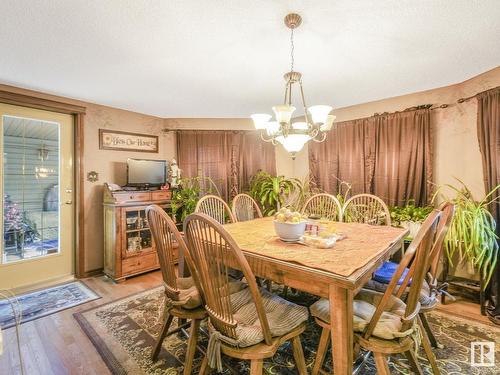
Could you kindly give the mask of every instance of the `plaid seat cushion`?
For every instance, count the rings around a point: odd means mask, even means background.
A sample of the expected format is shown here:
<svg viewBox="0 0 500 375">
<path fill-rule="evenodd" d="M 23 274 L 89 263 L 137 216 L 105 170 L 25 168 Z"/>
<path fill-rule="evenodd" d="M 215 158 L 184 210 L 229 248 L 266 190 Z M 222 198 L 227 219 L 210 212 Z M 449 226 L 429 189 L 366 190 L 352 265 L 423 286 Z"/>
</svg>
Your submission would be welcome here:
<svg viewBox="0 0 500 375">
<path fill-rule="evenodd" d="M 207 351 L 207 355 L 210 367 L 222 372 L 221 347 L 221 342 L 237 347 L 246 347 L 254 345 L 264 341 L 264 337 L 252 295 L 249 288 L 247 288 L 230 295 L 233 316 L 237 323 L 236 330 L 236 338 L 231 338 L 224 335 L 218 331 L 209 323 L 210 335 Z M 306 307 L 297 305 L 267 291 L 261 287 L 260 290 L 263 305 L 268 321 L 270 330 L 272 337 L 282 336 L 292 331 L 308 319 L 308 310 Z"/>
<path fill-rule="evenodd" d="M 277 295 L 273 294 L 260 287 L 263 305 L 268 320 L 271 333 L 273 337 L 285 335 L 297 327 L 308 319 L 308 311 L 307 307 L 298 305 L 284 299 Z M 233 310 L 234 318 L 238 323 L 236 328 L 237 338 L 236 340 L 239 347 L 247 347 L 262 342 L 264 338 L 254 302 L 249 287 L 231 295 L 231 303 Z"/>
</svg>

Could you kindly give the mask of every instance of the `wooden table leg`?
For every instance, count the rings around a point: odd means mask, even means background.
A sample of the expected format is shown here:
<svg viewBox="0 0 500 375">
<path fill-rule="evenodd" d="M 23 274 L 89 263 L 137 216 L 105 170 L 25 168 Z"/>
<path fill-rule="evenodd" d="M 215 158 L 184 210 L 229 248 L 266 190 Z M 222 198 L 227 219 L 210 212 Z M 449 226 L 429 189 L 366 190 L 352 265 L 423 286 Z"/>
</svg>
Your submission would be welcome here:
<svg viewBox="0 0 500 375">
<path fill-rule="evenodd" d="M 353 366 L 353 330 L 352 326 L 353 316 L 352 308 L 353 298 L 353 294 L 351 291 L 334 285 L 330 285 L 329 290 L 330 313 L 331 321 L 332 352 L 334 375 L 348 375 L 352 374 Z"/>
</svg>

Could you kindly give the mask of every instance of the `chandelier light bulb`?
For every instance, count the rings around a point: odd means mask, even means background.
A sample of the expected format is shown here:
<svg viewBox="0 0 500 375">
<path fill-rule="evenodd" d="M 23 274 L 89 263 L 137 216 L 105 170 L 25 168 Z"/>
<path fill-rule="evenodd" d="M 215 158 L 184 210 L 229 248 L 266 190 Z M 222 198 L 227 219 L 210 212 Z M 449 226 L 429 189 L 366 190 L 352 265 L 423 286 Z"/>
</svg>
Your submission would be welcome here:
<svg viewBox="0 0 500 375">
<path fill-rule="evenodd" d="M 280 128 L 280 126 L 278 122 L 274 121 L 270 121 L 266 123 L 266 132 L 268 136 L 274 136 L 279 132 Z"/>
<path fill-rule="evenodd" d="M 285 105 L 280 105 L 272 107 L 273 110 L 275 114 L 276 120 L 279 124 L 286 123 L 290 123 L 290 122 L 292 115 L 296 108 L 295 107 L 290 105 L 284 104 Z"/>
<path fill-rule="evenodd" d="M 326 121 L 323 125 L 320 126 L 320 131 L 326 132 L 324 131 L 330 131 L 333 125 L 333 123 L 336 118 L 336 116 L 334 115 L 328 115 Z"/>
<path fill-rule="evenodd" d="M 313 123 L 317 124 L 318 123 L 323 124 L 327 121 L 327 117 L 330 112 L 333 108 L 331 106 L 323 105 L 316 105 L 308 108 L 309 113 L 311 114 Z"/>
<path fill-rule="evenodd" d="M 277 141 L 282 144 L 286 151 L 292 153 L 296 153 L 300 151 L 303 147 L 310 139 L 309 135 L 303 134 L 291 134 L 286 137 L 282 136 L 275 137 Z"/>
<path fill-rule="evenodd" d="M 251 117 L 254 123 L 255 128 L 258 130 L 266 129 L 266 126 L 268 122 L 272 117 L 271 115 L 267 114 L 252 114 Z"/>
</svg>

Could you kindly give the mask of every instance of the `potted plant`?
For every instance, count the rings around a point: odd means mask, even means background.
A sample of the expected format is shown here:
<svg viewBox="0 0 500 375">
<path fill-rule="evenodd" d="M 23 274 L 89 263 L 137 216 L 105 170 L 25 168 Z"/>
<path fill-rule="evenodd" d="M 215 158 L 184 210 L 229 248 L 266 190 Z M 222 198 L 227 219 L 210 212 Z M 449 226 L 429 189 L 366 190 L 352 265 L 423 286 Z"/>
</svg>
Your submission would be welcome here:
<svg viewBox="0 0 500 375">
<path fill-rule="evenodd" d="M 266 172 L 261 171 L 252 177 L 250 184 L 250 189 L 249 194 L 261 204 L 265 216 L 270 216 L 276 213 L 284 203 L 286 198 L 295 191 L 302 191 L 301 180 L 294 178 L 286 178 L 283 176 L 273 176 Z"/>
<path fill-rule="evenodd" d="M 457 179 L 461 186 L 457 187 L 447 184 L 446 186 L 456 194 L 454 198 L 446 198 L 446 200 L 452 202 L 455 206 L 455 214 L 444 242 L 444 248 L 450 265 L 452 265 L 456 254 L 458 253 L 459 262 L 465 262 L 469 269 L 469 273 L 474 274 L 481 274 L 483 290 L 488 285 L 495 268 L 497 262 L 499 249 L 498 238 L 495 232 L 497 224 L 488 209 L 489 204 L 499 204 L 499 199 L 494 197 L 495 192 L 500 189 L 500 184 L 488 193 L 480 200 L 475 199 L 471 191 L 462 181 Z M 435 196 L 440 192 L 439 188 Z"/>
<path fill-rule="evenodd" d="M 408 237 L 413 238 L 419 230 L 422 223 L 432 210 L 432 206 L 419 207 L 415 205 L 414 200 L 409 200 L 405 206 L 393 206 L 389 208 L 391 217 L 392 225 L 399 226 L 408 229 L 410 233 Z"/>
<path fill-rule="evenodd" d="M 194 212 L 197 202 L 203 195 L 210 194 L 216 194 L 220 197 L 220 194 L 214 182 L 208 177 L 195 177 L 191 178 L 180 178 L 178 188 L 173 191 L 171 203 L 172 216 L 175 218 L 176 222 L 182 224 L 185 218 L 189 215 Z"/>
</svg>

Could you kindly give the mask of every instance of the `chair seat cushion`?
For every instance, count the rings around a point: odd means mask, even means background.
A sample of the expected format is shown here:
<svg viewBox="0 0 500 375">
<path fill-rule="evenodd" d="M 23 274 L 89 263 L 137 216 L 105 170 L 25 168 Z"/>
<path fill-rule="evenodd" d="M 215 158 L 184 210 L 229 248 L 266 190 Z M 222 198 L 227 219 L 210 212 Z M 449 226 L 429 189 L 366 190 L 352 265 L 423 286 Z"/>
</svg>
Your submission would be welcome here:
<svg viewBox="0 0 500 375">
<path fill-rule="evenodd" d="M 382 264 L 373 274 L 373 279 L 381 283 L 389 284 L 399 265 L 398 263 L 387 261 Z M 410 269 L 406 268 L 403 273 L 401 277 L 398 281 L 398 285 L 402 284 L 409 270 Z M 411 278 L 408 284 L 411 285 Z"/>
<path fill-rule="evenodd" d="M 392 295 L 374 330 L 373 336 L 388 340 L 409 335 L 412 331 L 412 329 L 402 332 L 402 318 L 404 315 L 406 306 L 404 302 Z M 353 330 L 360 333 L 364 331 L 376 310 L 376 307 L 382 298 L 384 294 L 372 290 L 362 289 L 355 297 L 353 303 Z M 330 310 L 329 301 L 325 299 L 321 299 L 315 303 L 310 307 L 311 315 L 327 323 L 330 323 Z"/>
<path fill-rule="evenodd" d="M 184 278 L 177 278 L 177 287 L 179 290 L 179 303 L 175 303 L 180 307 L 187 309 L 196 309 L 202 305 L 202 299 L 200 294 L 196 286 L 192 277 L 188 277 Z M 246 284 L 239 281 L 230 282 L 229 292 L 232 294 L 239 291 L 245 288 Z"/>
<path fill-rule="evenodd" d="M 422 308 L 430 308 L 435 306 L 438 301 L 436 293 L 431 290 L 430 286 L 426 280 L 424 280 L 420 294 L 419 299 Z M 373 290 L 379 292 L 383 293 L 386 291 L 388 284 L 379 282 L 371 278 L 364 286 L 365 289 Z M 405 300 L 408 292 L 409 292 L 409 287 L 407 287 L 403 295 L 402 294 L 402 299 Z"/>
<path fill-rule="evenodd" d="M 297 327 L 308 319 L 308 309 L 304 306 L 297 305 L 284 299 L 277 295 L 273 294 L 262 288 L 260 290 L 263 305 L 268 321 L 270 330 L 273 337 L 285 335 Z M 262 342 L 264 338 L 257 312 L 250 289 L 247 288 L 231 295 L 231 304 L 234 318 L 237 322 L 236 332 L 237 338 L 236 340 L 239 347 L 247 347 Z"/>
</svg>

